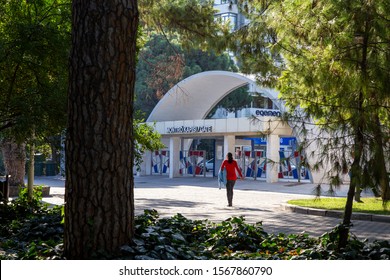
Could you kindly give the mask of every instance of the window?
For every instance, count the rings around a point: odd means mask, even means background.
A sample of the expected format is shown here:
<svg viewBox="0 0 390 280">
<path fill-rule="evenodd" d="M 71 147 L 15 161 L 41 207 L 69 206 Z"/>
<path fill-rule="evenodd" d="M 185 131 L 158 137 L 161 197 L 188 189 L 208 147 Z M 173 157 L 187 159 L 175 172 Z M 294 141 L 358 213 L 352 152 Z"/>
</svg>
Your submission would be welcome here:
<svg viewBox="0 0 390 280">
<path fill-rule="evenodd" d="M 215 0 L 214 3 L 215 5 L 230 4 L 237 4 L 237 0 Z"/>
<path fill-rule="evenodd" d="M 223 23 L 227 22 L 228 21 L 230 22 L 231 30 L 235 30 L 237 27 L 237 14 L 228 12 L 230 13 L 223 13 L 219 15 L 221 18 Z"/>
</svg>

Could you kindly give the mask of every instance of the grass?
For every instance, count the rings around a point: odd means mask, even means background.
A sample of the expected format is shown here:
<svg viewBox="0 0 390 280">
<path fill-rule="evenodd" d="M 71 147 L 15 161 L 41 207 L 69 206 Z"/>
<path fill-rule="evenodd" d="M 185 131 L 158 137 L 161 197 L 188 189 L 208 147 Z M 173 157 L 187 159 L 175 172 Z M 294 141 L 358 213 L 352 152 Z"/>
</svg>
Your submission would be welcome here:
<svg viewBox="0 0 390 280">
<path fill-rule="evenodd" d="M 314 199 L 305 199 L 291 200 L 287 202 L 293 205 L 305 207 L 332 210 L 338 210 L 343 211 L 345 207 L 346 203 L 346 198 L 318 198 Z M 359 212 L 364 213 L 386 215 L 390 215 L 390 204 L 384 205 L 381 199 L 375 198 L 363 198 L 361 203 L 354 201 L 353 206 L 353 212 Z"/>
</svg>

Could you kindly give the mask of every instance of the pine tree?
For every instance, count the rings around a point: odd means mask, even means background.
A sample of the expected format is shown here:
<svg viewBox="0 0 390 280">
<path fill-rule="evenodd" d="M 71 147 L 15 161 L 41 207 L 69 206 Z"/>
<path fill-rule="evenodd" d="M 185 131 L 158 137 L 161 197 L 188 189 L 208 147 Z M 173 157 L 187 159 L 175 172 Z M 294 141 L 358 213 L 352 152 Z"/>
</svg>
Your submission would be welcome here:
<svg viewBox="0 0 390 280">
<path fill-rule="evenodd" d="M 385 166 L 389 164 L 389 118 L 390 90 L 387 85 L 390 77 L 390 43 L 390 34 L 387 17 L 390 7 L 387 1 L 321 1 L 303 0 L 297 1 L 253 1 L 247 6 L 243 6 L 250 12 L 248 16 L 253 22 L 237 34 L 239 40 L 241 33 L 245 32 L 253 38 L 257 35 L 258 41 L 250 39 L 237 44 L 250 65 L 256 60 L 263 61 L 270 77 L 275 77 L 274 83 L 281 92 L 281 97 L 294 115 L 290 122 L 299 125 L 301 144 L 311 144 L 316 146 L 312 150 L 317 159 L 314 167 L 323 168 L 330 164 L 328 176 L 331 185 L 338 185 L 342 182 L 341 175 L 349 172 L 351 178 L 344 218 L 340 231 L 340 248 L 346 245 L 350 225 L 353 199 L 365 187 L 370 187 L 386 201 L 390 200 L 389 181 Z M 281 60 L 269 60 L 272 56 L 284 58 Z"/>
</svg>

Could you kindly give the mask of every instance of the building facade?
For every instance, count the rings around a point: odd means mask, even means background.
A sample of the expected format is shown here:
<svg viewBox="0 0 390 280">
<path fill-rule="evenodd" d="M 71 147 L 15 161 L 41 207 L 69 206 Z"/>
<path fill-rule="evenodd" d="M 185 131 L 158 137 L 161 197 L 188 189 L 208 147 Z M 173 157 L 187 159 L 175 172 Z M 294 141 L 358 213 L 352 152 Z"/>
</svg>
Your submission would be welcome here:
<svg viewBox="0 0 390 280">
<path fill-rule="evenodd" d="M 214 142 L 213 165 L 213 174 L 208 173 L 214 177 L 227 152 L 233 152 L 246 177 L 263 178 L 268 182 L 276 182 L 288 172 L 295 178 L 317 181 L 315 172 L 302 172 L 299 163 L 301 156 L 297 157 L 292 143 L 282 143 L 286 139 L 291 142 L 296 136 L 289 125 L 281 121 L 280 115 L 284 110 L 284 104 L 277 98 L 278 93 L 272 89 L 259 87 L 252 77 L 236 73 L 224 71 L 209 71 L 196 74 L 183 80 L 173 87 L 160 101 L 154 109 L 147 120 L 161 135 L 166 148 L 160 151 L 145 152 L 143 163 L 141 167 L 141 174 L 166 174 L 171 178 L 185 175 L 198 176 L 206 176 L 205 164 L 208 159 L 204 150 L 194 148 L 194 143 L 199 139 L 210 139 Z M 205 119 L 209 113 L 221 100 L 235 89 L 249 85 L 255 91 L 272 100 L 273 108 L 245 108 L 240 116 Z"/>
<path fill-rule="evenodd" d="M 214 7 L 217 11 L 218 12 L 214 15 L 218 18 L 221 18 L 222 22 L 226 22 L 229 21 L 232 30 L 236 30 L 245 25 L 249 22 L 248 21 L 239 11 L 237 5 L 237 1 L 235 0 L 215 0 L 214 3 Z"/>
</svg>

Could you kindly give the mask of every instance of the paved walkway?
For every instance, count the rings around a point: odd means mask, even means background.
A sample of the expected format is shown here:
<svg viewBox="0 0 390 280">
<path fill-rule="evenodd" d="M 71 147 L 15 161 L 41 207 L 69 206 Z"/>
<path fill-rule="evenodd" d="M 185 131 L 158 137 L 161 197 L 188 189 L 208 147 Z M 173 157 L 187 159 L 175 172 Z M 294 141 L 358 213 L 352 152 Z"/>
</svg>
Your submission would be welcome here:
<svg viewBox="0 0 390 280">
<path fill-rule="evenodd" d="M 244 216 L 247 222 L 263 222 L 263 226 L 266 232 L 273 233 L 283 232 L 288 233 L 299 233 L 304 231 L 313 236 L 319 236 L 328 231 L 341 222 L 340 218 L 312 215 L 308 215 L 284 210 L 282 205 L 291 199 L 314 197 L 313 192 L 315 185 L 307 183 L 300 184 L 288 181 L 269 184 L 265 182 L 248 179 L 241 181 L 237 181 L 234 193 L 233 207 L 227 207 L 226 191 L 218 187 L 216 178 L 208 177 L 185 177 L 170 179 L 165 176 L 142 176 L 135 178 L 135 210 L 136 214 L 142 213 L 144 209 L 156 209 L 162 217 L 168 217 L 180 213 L 189 219 L 207 219 L 213 221 L 221 221 L 233 216 Z M 390 222 L 377 222 L 362 220 L 353 220 L 353 226 L 351 232 L 360 238 L 377 239 L 390 241 Z M 52 196 L 44 199 L 48 203 L 63 204 L 64 184 L 64 179 L 56 177 L 37 177 L 35 183 L 48 185 L 52 187 L 50 192 Z M 336 196 L 346 196 L 348 186 L 343 186 L 337 191 Z M 370 195 L 363 193 L 363 197 Z"/>
</svg>

